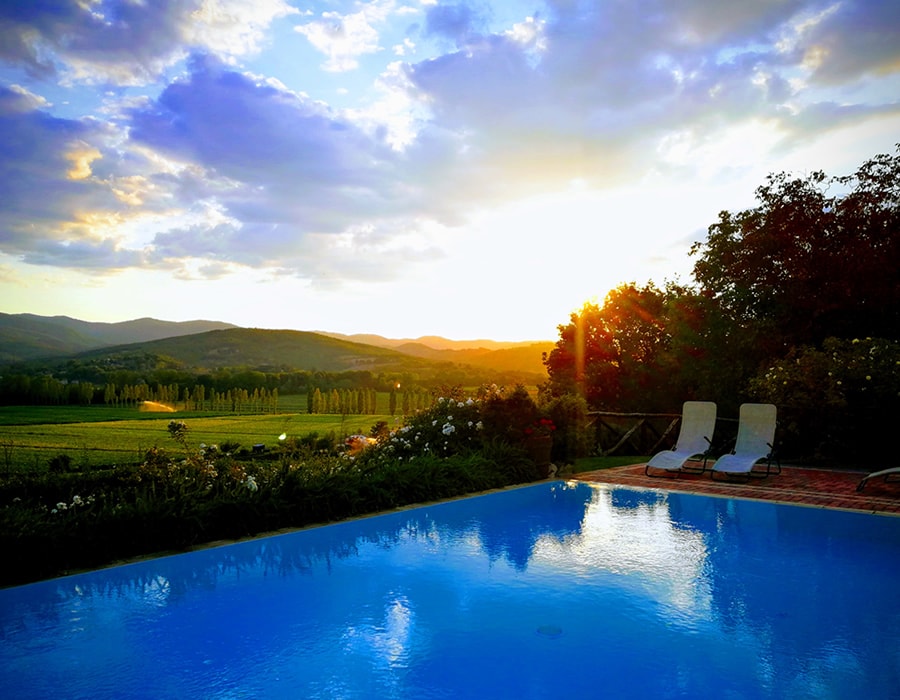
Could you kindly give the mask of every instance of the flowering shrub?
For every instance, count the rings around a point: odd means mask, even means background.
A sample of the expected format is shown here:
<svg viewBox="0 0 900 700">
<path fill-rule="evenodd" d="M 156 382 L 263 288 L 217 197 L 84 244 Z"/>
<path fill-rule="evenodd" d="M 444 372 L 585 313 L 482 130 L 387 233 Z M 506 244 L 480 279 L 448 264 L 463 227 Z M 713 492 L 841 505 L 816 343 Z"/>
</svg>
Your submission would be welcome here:
<svg viewBox="0 0 900 700">
<path fill-rule="evenodd" d="M 779 408 L 779 438 L 790 451 L 821 459 L 844 458 L 868 454 L 877 440 L 884 440 L 900 408 L 900 342 L 874 338 L 846 340 L 828 337 L 820 349 L 804 346 L 793 351 L 783 360 L 765 369 L 751 383 L 751 392 L 761 400 L 773 403 Z"/>
<path fill-rule="evenodd" d="M 284 438 L 277 449 L 244 462 L 215 445 L 191 445 L 187 424 L 172 420 L 167 433 L 182 448 L 176 453 L 157 447 L 148 450 L 141 464 L 80 473 L 47 472 L 37 479 L 19 483 L 0 480 L 0 557 L 17 565 L 0 569 L 0 585 L 22 583 L 141 554 L 184 548 L 205 541 L 236 538 L 281 528 L 321 523 L 423 501 L 442 499 L 531 480 L 534 466 L 517 447 L 504 442 L 484 441 L 481 400 L 457 396 L 440 399 L 393 432 L 379 426 L 376 444 L 364 447 L 358 454 L 322 447 L 324 438 L 307 441 Z"/>
<path fill-rule="evenodd" d="M 430 408 L 411 416 L 404 425 L 382 436 L 372 451 L 370 459 L 407 461 L 424 456 L 445 457 L 469 453 L 481 447 L 481 433 L 483 426 L 481 419 L 479 402 L 472 398 L 460 399 L 439 397 Z"/>
<path fill-rule="evenodd" d="M 526 428 L 524 432 L 526 437 L 550 436 L 557 429 L 552 419 L 546 418 L 541 418 Z"/>
</svg>

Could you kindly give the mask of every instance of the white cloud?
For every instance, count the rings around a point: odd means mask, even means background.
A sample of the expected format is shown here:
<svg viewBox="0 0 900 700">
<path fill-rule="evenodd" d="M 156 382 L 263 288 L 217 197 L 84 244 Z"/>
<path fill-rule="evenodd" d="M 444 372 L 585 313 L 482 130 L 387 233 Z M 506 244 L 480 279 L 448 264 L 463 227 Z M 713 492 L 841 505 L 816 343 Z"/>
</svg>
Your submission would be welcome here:
<svg viewBox="0 0 900 700">
<path fill-rule="evenodd" d="M 144 85 L 153 81 L 168 67 L 180 61 L 193 50 L 204 50 L 226 57 L 240 56 L 258 50 L 269 24 L 279 18 L 297 12 L 283 0 L 264 0 L 248 3 L 237 0 L 165 0 L 149 3 L 124 1 L 103 3 L 23 4 L 0 11 L 0 58 L 23 66 L 33 75 L 47 77 L 60 70 L 66 83 L 111 83 L 117 85 Z"/>
<path fill-rule="evenodd" d="M 0 8 L 0 55 L 14 79 L 0 85 L 0 255 L 41 265 L 97 271 L 143 265 L 193 280 L 233 277 L 288 278 L 321 290 L 406 277 L 425 282 L 436 269 L 446 276 L 485 249 L 498 266 L 506 258 L 527 267 L 526 243 L 557 222 L 591 240 L 600 253 L 627 225 L 616 192 L 651 186 L 660 202 L 667 182 L 704 189 L 691 203 L 695 218 L 679 216 L 659 247 L 666 252 L 710 223 L 705 206 L 728 206 L 737 199 L 713 186 L 740 182 L 748 197 L 766 170 L 783 163 L 824 169 L 849 155 L 821 143 L 864 143 L 876 150 L 853 155 L 854 162 L 893 148 L 900 111 L 900 18 L 893 4 L 870 1 L 767 0 L 760 3 L 644 0 L 632 3 L 573 3 L 563 0 L 499 6 L 338 0 L 298 11 L 283 0 L 164 0 L 150 4 L 110 1 L 88 5 L 22 4 Z M 594 281 L 577 260 L 557 286 L 575 294 Z M 664 225 L 642 215 L 634 219 L 649 230 Z M 662 270 L 639 255 L 626 264 Z M 672 254 L 655 250 L 653 257 L 674 264 Z M 324 55 L 325 72 L 312 64 Z M 333 105 L 307 95 L 337 99 Z"/>
<path fill-rule="evenodd" d="M 343 15 L 333 11 L 321 13 L 320 19 L 296 26 L 294 30 L 305 36 L 314 47 L 329 58 L 323 66 L 326 71 L 339 72 L 352 70 L 358 67 L 360 56 L 381 51 L 379 32 L 376 26 L 383 24 L 394 8 L 394 3 L 390 0 L 386 2 L 374 2 L 367 4 L 357 12 Z"/>
</svg>

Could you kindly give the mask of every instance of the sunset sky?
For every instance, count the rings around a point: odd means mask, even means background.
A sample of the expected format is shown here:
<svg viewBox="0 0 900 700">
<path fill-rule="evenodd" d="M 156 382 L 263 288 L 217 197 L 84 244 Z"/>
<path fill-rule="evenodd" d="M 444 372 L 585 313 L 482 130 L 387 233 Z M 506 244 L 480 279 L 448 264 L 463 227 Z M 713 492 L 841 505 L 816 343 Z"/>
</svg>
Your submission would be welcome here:
<svg viewBox="0 0 900 700">
<path fill-rule="evenodd" d="M 434 334 L 456 339 L 553 340 L 573 310 L 621 283 L 691 279 L 690 243 L 704 238 L 719 211 L 752 207 L 755 189 L 770 172 L 849 174 L 872 155 L 894 152 L 900 137 L 900 3 L 886 0 L 516 0 L 508 2 L 215 0 L 56 0 L 42 3 L 0 0 L 0 312 L 69 316 L 90 321 L 209 319 L 250 327 L 371 333 L 400 338 Z"/>
</svg>

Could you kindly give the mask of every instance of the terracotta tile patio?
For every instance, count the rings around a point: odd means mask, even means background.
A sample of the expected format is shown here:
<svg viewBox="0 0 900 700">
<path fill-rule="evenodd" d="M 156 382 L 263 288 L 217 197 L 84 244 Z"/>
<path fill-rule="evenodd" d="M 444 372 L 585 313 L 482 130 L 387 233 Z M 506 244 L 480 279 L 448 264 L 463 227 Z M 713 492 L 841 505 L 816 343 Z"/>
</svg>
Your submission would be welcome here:
<svg viewBox="0 0 900 700">
<path fill-rule="evenodd" d="M 698 475 L 682 473 L 651 478 L 644 475 L 644 463 L 621 467 L 577 474 L 570 477 L 577 480 L 696 493 L 755 499 L 820 507 L 837 508 L 876 513 L 900 515 L 900 482 L 884 483 L 882 479 L 870 481 L 861 494 L 856 491 L 857 483 L 868 472 L 816 469 L 783 465 L 781 474 L 774 474 L 762 479 L 753 478 L 749 483 L 712 481 L 709 471 Z"/>
</svg>

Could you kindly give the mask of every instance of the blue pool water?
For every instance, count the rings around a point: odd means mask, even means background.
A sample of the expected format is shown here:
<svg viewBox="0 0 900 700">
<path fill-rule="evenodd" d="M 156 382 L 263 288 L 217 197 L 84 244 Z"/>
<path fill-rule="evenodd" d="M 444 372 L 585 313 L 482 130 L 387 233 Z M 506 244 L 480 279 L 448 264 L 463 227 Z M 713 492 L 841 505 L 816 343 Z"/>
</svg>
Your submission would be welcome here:
<svg viewBox="0 0 900 700">
<path fill-rule="evenodd" d="M 546 483 L 0 591 L 0 693 L 14 698 L 517 698 L 900 698 L 900 518 L 595 485 Z"/>
</svg>

